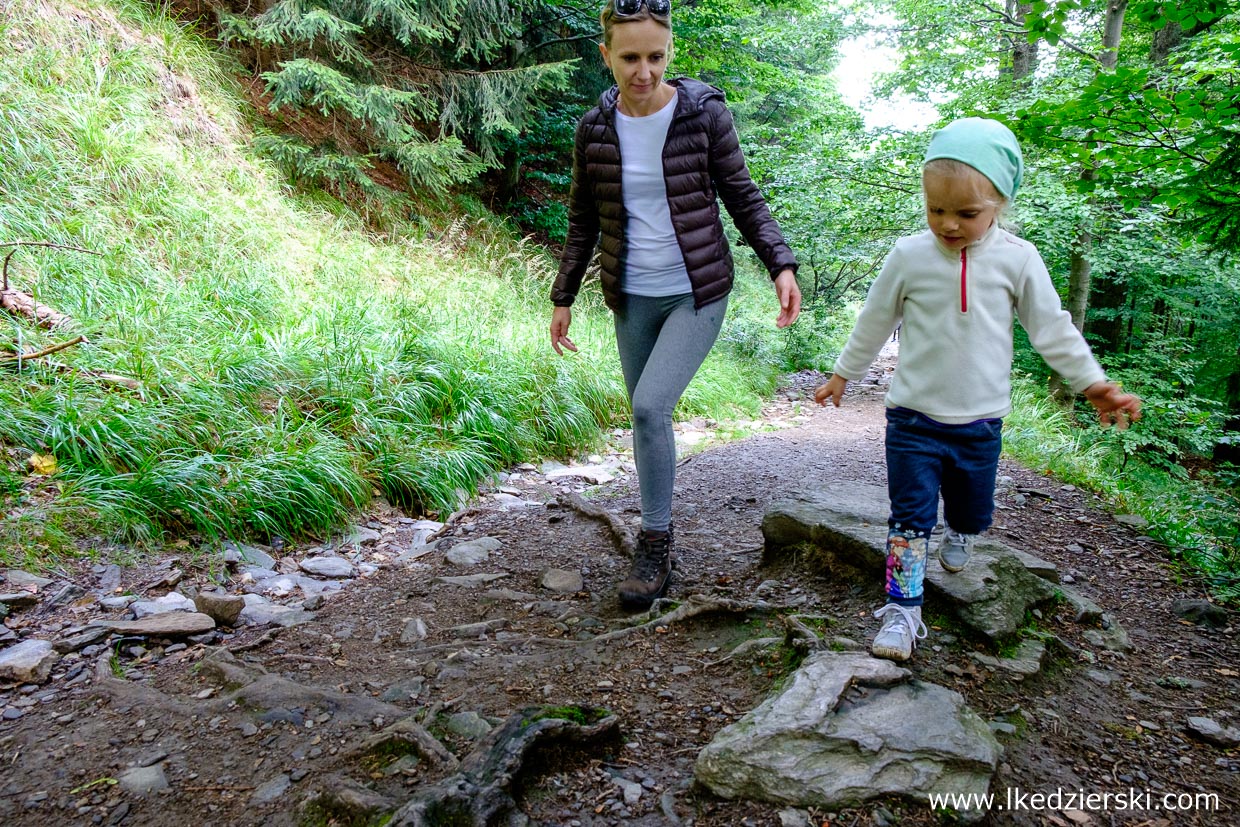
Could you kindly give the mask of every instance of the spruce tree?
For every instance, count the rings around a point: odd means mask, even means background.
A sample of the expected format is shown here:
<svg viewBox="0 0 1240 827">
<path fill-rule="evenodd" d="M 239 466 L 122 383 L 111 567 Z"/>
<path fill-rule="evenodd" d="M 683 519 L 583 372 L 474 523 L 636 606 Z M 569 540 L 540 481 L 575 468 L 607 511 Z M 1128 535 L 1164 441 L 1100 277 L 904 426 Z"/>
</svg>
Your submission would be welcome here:
<svg viewBox="0 0 1240 827">
<path fill-rule="evenodd" d="M 545 104 L 548 94 L 567 86 L 573 61 L 549 59 L 554 50 L 537 49 L 536 38 L 560 37 L 571 20 L 553 0 L 267 0 L 208 0 L 220 40 L 236 48 L 245 66 L 261 83 L 263 104 L 289 128 L 260 139 L 263 148 L 298 177 L 332 189 L 381 196 L 386 185 L 402 184 L 414 190 L 439 193 L 503 163 L 504 150 Z"/>
</svg>

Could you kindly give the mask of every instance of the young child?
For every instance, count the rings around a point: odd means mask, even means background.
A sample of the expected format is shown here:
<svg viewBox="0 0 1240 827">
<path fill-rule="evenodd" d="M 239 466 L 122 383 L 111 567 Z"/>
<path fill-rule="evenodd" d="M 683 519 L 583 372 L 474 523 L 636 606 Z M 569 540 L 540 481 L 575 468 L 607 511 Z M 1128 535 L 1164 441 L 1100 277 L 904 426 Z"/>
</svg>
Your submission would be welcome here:
<svg viewBox="0 0 1240 827">
<path fill-rule="evenodd" d="M 990 527 L 1003 417 L 1009 412 L 1014 319 L 1018 318 L 1043 359 L 1096 407 L 1101 422 L 1125 427 L 1140 416 L 1141 401 L 1110 383 L 1063 306 L 1035 247 L 998 226 L 997 218 L 1015 195 L 1023 177 L 1023 157 L 1013 133 L 998 121 L 966 117 L 934 133 L 924 160 L 922 179 L 928 231 L 898 240 L 869 292 L 855 328 L 835 366 L 832 378 L 815 392 L 816 402 L 840 405 L 848 380 L 860 380 L 896 326 L 901 326 L 899 362 L 886 397 L 886 456 L 891 507 L 886 568 L 887 603 L 874 614 L 884 620 L 871 648 L 873 656 L 904 661 L 927 632 L 920 616 L 930 533 L 937 523 L 939 494 L 943 499 L 946 528 L 936 551 L 944 570 L 957 573 L 968 564 L 974 537 Z"/>
</svg>

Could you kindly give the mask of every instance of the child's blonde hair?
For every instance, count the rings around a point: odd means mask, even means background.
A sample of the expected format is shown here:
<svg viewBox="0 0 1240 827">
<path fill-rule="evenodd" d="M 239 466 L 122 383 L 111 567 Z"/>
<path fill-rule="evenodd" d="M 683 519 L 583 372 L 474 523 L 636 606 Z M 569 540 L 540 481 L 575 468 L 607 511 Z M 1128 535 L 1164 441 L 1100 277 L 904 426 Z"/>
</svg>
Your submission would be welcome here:
<svg viewBox="0 0 1240 827">
<path fill-rule="evenodd" d="M 992 206 L 1003 212 L 1011 203 L 983 173 L 966 163 L 951 158 L 938 158 L 926 162 L 923 166 L 923 176 L 928 173 L 951 179 L 966 180 L 972 182 L 978 195 L 988 206 Z"/>
</svg>

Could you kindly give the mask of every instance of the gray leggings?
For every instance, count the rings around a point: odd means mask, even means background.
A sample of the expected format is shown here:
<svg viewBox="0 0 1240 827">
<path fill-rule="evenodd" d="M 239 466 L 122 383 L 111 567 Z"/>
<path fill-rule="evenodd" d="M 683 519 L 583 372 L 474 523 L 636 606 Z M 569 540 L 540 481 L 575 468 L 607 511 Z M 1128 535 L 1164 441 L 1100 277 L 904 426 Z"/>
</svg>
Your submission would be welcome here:
<svg viewBox="0 0 1240 827">
<path fill-rule="evenodd" d="M 640 488 L 642 527 L 647 530 L 665 531 L 670 523 L 676 460 L 672 413 L 681 396 L 710 351 L 721 329 L 727 306 L 726 297 L 695 311 L 692 294 L 664 297 L 626 295 L 623 310 L 615 314 L 615 328 L 621 364 L 632 408 L 635 459 Z"/>
</svg>

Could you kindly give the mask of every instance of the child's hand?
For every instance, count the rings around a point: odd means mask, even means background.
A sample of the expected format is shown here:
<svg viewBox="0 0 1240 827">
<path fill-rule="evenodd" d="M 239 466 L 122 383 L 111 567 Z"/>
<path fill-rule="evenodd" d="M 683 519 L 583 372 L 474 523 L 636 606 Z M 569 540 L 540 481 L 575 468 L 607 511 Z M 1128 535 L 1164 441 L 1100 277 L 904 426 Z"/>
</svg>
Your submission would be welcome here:
<svg viewBox="0 0 1240 827">
<path fill-rule="evenodd" d="M 847 379 L 837 374 L 833 374 L 830 380 L 816 389 L 814 398 L 817 403 L 825 406 L 827 399 L 830 399 L 835 407 L 839 407 L 845 391 Z"/>
<path fill-rule="evenodd" d="M 1096 382 L 1085 389 L 1083 394 L 1099 413 L 1099 420 L 1104 428 L 1113 425 L 1123 431 L 1133 422 L 1140 419 L 1142 402 L 1139 397 L 1124 392 L 1117 384 L 1110 382 Z"/>
</svg>

